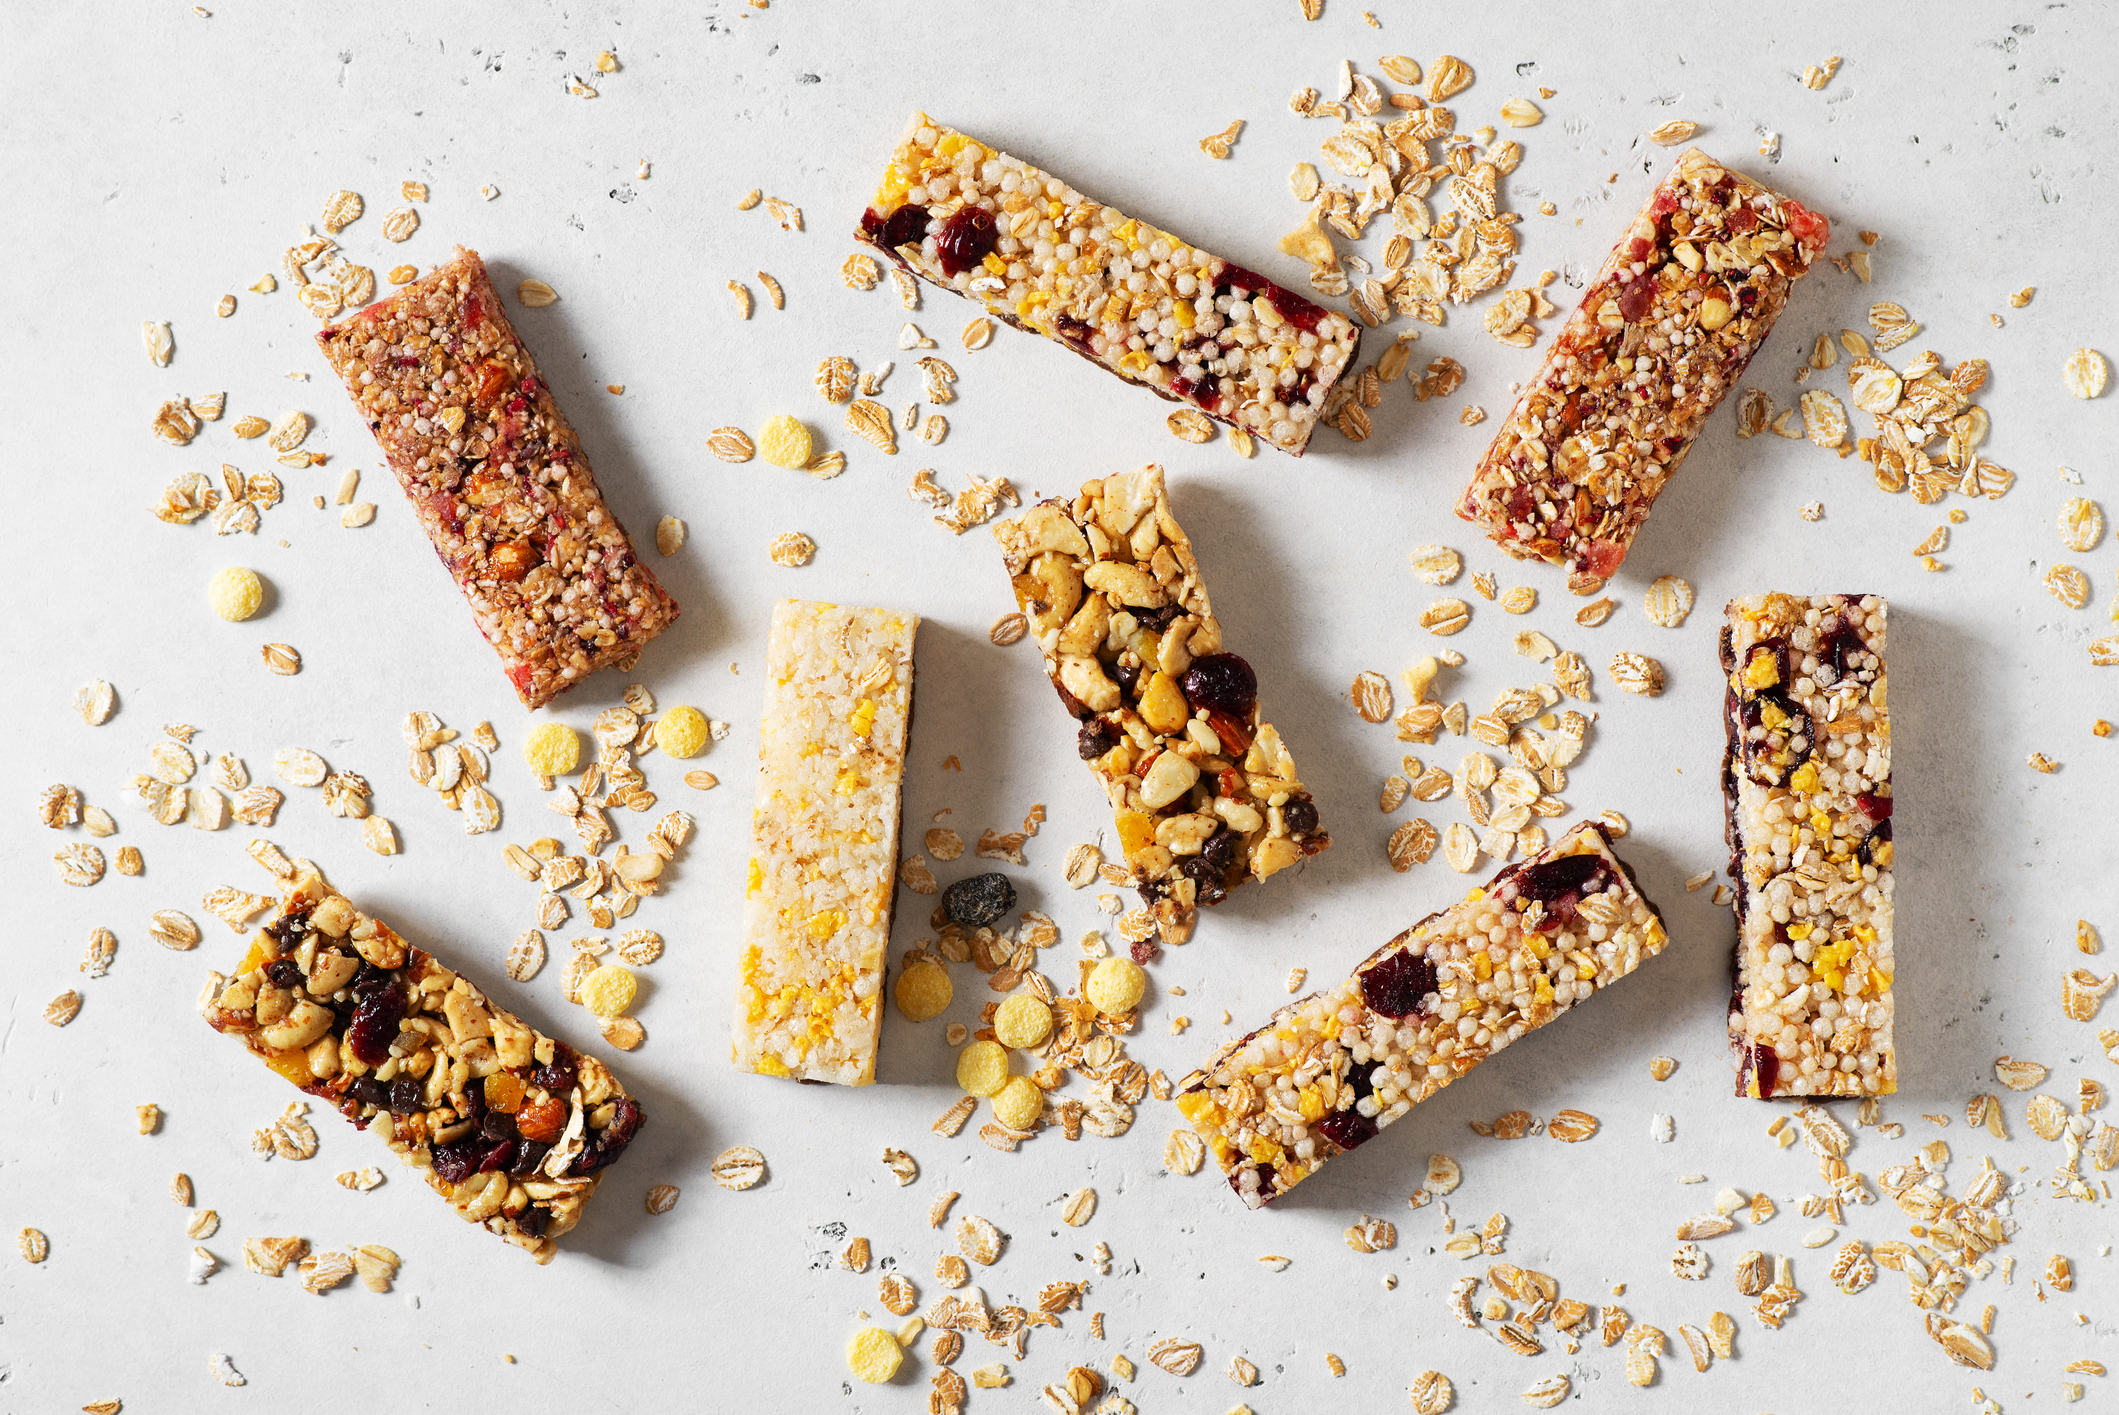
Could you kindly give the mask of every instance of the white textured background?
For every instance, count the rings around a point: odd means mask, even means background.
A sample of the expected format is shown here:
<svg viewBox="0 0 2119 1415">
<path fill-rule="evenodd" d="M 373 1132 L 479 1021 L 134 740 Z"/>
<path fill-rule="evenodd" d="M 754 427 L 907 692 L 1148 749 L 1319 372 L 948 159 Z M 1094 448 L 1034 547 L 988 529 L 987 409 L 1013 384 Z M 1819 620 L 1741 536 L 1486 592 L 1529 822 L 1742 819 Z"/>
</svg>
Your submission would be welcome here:
<svg viewBox="0 0 2119 1415">
<path fill-rule="evenodd" d="M 2057 1402 L 2065 1362 L 2117 1363 L 2108 1221 L 2038 1187 L 2058 1148 L 2030 1138 L 2006 1092 L 2013 1142 L 1963 1127 L 2000 1052 L 2054 1068 L 2050 1090 L 2119 1076 L 2058 1012 L 2084 915 L 2119 934 L 2108 808 L 2119 746 L 2088 731 L 2119 683 L 2086 664 L 2119 580 L 2115 543 L 2076 558 L 2095 586 L 2071 613 L 2040 588 L 2065 496 L 2111 498 L 2113 397 L 2084 404 L 2062 392 L 2070 349 L 2114 339 L 2110 6 L 1800 4 L 1724 15 L 1695 6 L 1457 7 L 1454 15 L 1379 2 L 1380 31 L 1347 0 L 1305 25 L 1295 5 L 15 6 L 2 19 L 16 87 L 0 125 L 0 465 L 9 491 L 15 650 L 1 676 L 0 828 L 11 869 L 0 1033 L 0 1229 L 48 1232 L 40 1268 L 0 1257 L 0 1409 L 67 1410 L 122 1395 L 129 1409 L 925 1409 L 924 1341 L 896 1387 L 847 1390 L 841 1352 L 877 1277 L 829 1261 L 852 1233 L 919 1282 L 924 1306 L 942 1239 L 923 1223 L 941 1189 L 1014 1235 L 988 1298 L 1032 1302 L 1044 1283 L 1091 1276 L 1106 1341 L 1078 1314 L 1035 1336 L 1006 1391 L 974 1391 L 972 1409 L 1030 1408 L 1039 1384 L 1123 1350 L 1142 1411 L 1402 1409 L 1403 1388 L 1431 1366 L 1455 1380 L 1462 1409 L 1502 1409 L 1534 1378 L 1567 1370 L 1576 1408 L 1959 1409 L 1979 1379 L 2011 1412 Z M 1246 1214 L 1210 1174 L 1180 1179 L 1159 1163 L 1175 1111 L 1152 1102 L 1123 1139 L 1058 1138 L 1009 1156 L 926 1126 L 955 1097 L 942 1024 L 886 1023 L 879 1086 L 799 1089 L 725 1064 L 762 650 L 770 603 L 797 594 L 911 607 L 925 616 L 905 827 L 1012 828 L 1033 800 L 1050 810 L 1019 888 L 1067 932 L 1047 972 L 1070 979 L 1074 935 L 1101 920 L 1058 867 L 1071 844 L 1108 828 L 1029 647 L 997 650 L 985 631 L 1010 606 L 984 532 L 954 540 L 903 494 L 921 465 L 955 488 L 998 472 L 1046 494 L 1156 458 L 1169 472 L 1232 642 L 1255 666 L 1339 844 L 1316 862 L 1213 913 L 1164 961 L 1133 1052 L 1175 1076 L 1283 1000 L 1291 964 L 1338 973 L 1462 887 L 1440 862 L 1388 872 L 1374 798 L 1401 745 L 1346 705 L 1345 684 L 1432 648 L 1411 615 L 1427 597 L 1404 553 L 1429 540 L 1545 600 L 1526 620 L 1481 603 L 1444 683 L 1475 707 L 1533 676 L 1508 637 L 1526 626 L 1584 651 L 1603 714 L 1568 798 L 1632 819 L 1623 849 L 1669 917 L 1674 944 L 1636 980 L 1474 1074 L 1273 1212 Z M 847 291 L 836 268 L 890 143 L 915 105 L 1072 179 L 1083 190 L 1295 284 L 1274 240 L 1300 217 L 1284 176 L 1324 125 L 1286 114 L 1344 58 L 1454 53 L 1478 70 L 1454 106 L 1465 130 L 1549 86 L 1507 194 L 1525 215 L 1518 284 L 1541 268 L 1592 269 L 1669 159 L 1639 135 L 1667 119 L 1834 219 L 1836 253 L 1873 228 L 1874 285 L 1822 266 L 1800 290 L 1753 373 L 1781 406 L 1811 338 L 1903 302 L 1927 328 L 1896 358 L 1986 356 L 1992 456 L 2018 473 L 2001 503 L 1971 504 L 1935 575 L 1909 554 L 1944 510 L 1871 486 L 1864 467 L 1775 438 L 1739 443 L 1725 411 L 1665 496 L 1613 589 L 1611 623 L 1575 628 L 1558 576 L 1485 549 L 1448 508 L 1537 353 L 1503 348 L 1478 325 L 1479 307 L 1421 332 L 1472 376 L 1456 397 L 1417 405 L 1401 382 L 1366 445 L 1326 430 L 1300 463 L 1188 446 L 1164 430 L 1166 408 L 1060 351 L 1006 330 L 984 352 L 955 345 L 974 310 L 930 291 L 912 317 L 963 377 L 947 444 L 885 458 L 840 429 L 811 371 L 825 354 L 899 359 L 885 402 L 912 398 L 889 287 Z M 305 744 L 374 784 L 405 851 L 393 860 L 361 849 L 312 792 L 268 832 L 410 935 L 471 970 L 507 1003 L 574 1041 L 595 1032 L 560 996 L 556 963 L 527 986 L 502 974 L 535 895 L 497 860 L 553 828 L 516 753 L 527 722 L 310 340 L 298 307 L 246 289 L 349 186 L 367 197 L 344 240 L 376 270 L 441 259 L 452 241 L 480 248 L 510 291 L 533 274 L 561 303 L 516 314 L 622 518 L 645 543 L 660 513 L 691 524 L 675 559 L 651 555 L 685 617 L 638 675 L 737 727 L 705 762 L 728 784 L 696 800 L 666 758 L 645 765 L 702 827 L 664 895 L 633 921 L 670 940 L 637 1009 L 651 1040 L 620 1065 L 651 1123 L 551 1268 L 468 1230 L 378 1145 L 323 1116 L 315 1161 L 263 1165 L 246 1141 L 293 1097 L 191 1011 L 207 969 L 242 946 L 196 907 L 210 885 L 266 886 L 240 851 L 254 831 L 165 830 L 120 804 L 162 723 L 267 775 L 273 750 Z M 1849 1156 L 1872 1176 L 1954 1117 L 1952 1191 L 1980 1155 L 2022 1174 L 2016 1281 L 1974 1284 L 1958 1315 L 1998 1306 L 1999 1367 L 1984 1377 L 1949 1365 L 1905 1300 L 1902 1277 L 1845 1298 L 1792 1202 L 1817 1186 L 1802 1149 L 1777 1152 L 1762 1133 L 1774 1110 L 1730 1099 L 1721 1035 L 1731 926 L 1679 882 L 1724 862 L 1714 644 L 1718 606 L 1760 588 L 1877 590 L 1893 597 L 1902 1091 L 1884 1108 L 1909 1132 Z M 1719 1307 L 1737 1315 L 1739 1357 L 1696 1376 L 1674 1351 L 1657 1389 L 1625 1385 L 1617 1352 L 1524 1359 L 1456 1326 L 1438 1211 L 1406 1209 L 1430 1150 L 1461 1159 L 1460 1220 L 1512 1219 L 1507 1259 L 1555 1275 L 1565 1295 L 1622 1304 L 1673 1334 Z M 147 510 L 176 472 L 271 465 L 235 416 L 301 408 L 330 466 L 285 474 L 288 496 L 253 541 L 166 525 Z M 497 726 L 501 835 L 471 837 L 403 772 L 397 722 L 412 707 Z M 404 1255 L 397 1295 L 319 1298 L 239 1270 L 241 1239 L 385 1242 Z M 67 781 L 118 813 L 145 876 L 63 887 L 47 862 L 62 840 L 34 823 L 35 793 Z M 704 430 L 793 410 L 848 453 L 841 479 L 706 456 Z M 1673 1227 L 1721 1187 L 1765 1188 L 1784 1212 L 1710 1245 L 1702 1284 L 1668 1275 Z M 1797 1313 L 1763 1332 L 1731 1286 L 1744 1247 L 1795 1254 Z M 223 1273 L 185 1286 L 185 1216 L 163 1195 L 185 1170 L 221 1222 Z M 1465 1128 L 1514 1107 L 1602 1117 L 1592 1142 L 1478 1140 Z M 243 626 L 210 617 L 205 582 L 248 563 L 273 589 L 270 613 Z M 173 451 L 146 426 L 164 398 L 226 390 L 230 413 Z M 370 528 L 342 531 L 310 498 L 351 464 L 382 510 Z M 1651 626 L 1641 592 L 1660 573 L 1697 586 L 1682 629 Z M 1610 656 L 1659 658 L 1671 687 L 1659 700 L 1609 690 Z M 743 1195 L 706 1174 L 728 1144 L 768 1155 L 771 1179 Z M 722 285 L 769 270 L 789 301 L 738 323 Z M 186 956 L 153 945 L 147 915 L 184 908 L 210 931 Z M 404 178 L 432 186 L 415 239 L 379 236 Z M 1181 1383 L 1144 1362 L 1163 1335 L 1201 1341 L 1202 1371 Z M 1340 1241 L 1363 1211 L 1401 1225 L 1397 1249 L 1363 1258 Z M 114 682 L 122 707 L 91 731 L 67 707 L 76 684 Z M 808 230 L 736 211 L 752 185 L 801 205 Z M 2076 1291 L 2039 1302 L 2030 1281 L 2054 1251 L 2074 1260 Z M 773 535 L 800 527 L 820 546 L 811 566 L 775 568 Z M 609 674 L 556 714 L 584 728 L 624 681 Z M 90 929 L 121 940 L 106 978 L 74 971 Z M 1059 1198 L 1082 1183 L 1102 1193 L 1086 1228 L 1060 1225 Z M 1889 1203 L 1850 1214 L 1845 1233 L 1903 1237 Z M 625 64 L 582 100 L 565 81 L 613 48 Z M 142 356 L 140 321 L 174 324 L 175 362 Z M 1196 141 L 1242 116 L 1250 125 L 1227 163 Z M 930 901 L 905 895 L 896 949 L 923 937 Z M 258 647 L 295 644 L 300 676 L 264 672 Z M 877 1159 L 895 1144 L 923 1167 L 898 1189 Z M 40 1012 L 79 985 L 79 1019 L 54 1030 Z M 231 1352 L 250 1385 L 224 1392 L 205 1370 Z M 331 1176 L 389 1165 L 376 1192 L 339 1189 Z M 1822 93 L 1801 69 L 1837 53 L 1846 66 Z M 1220 1372 L 1248 1355 L 1264 1383 L 1239 1392 Z M 990 996 L 968 967 L 951 1019 Z M 684 1188 L 667 1216 L 643 1212 L 657 1182 Z M 133 1134 L 133 1105 L 167 1113 L 153 1138 Z M 1677 1141 L 1648 1141 L 1649 1115 L 1676 1115 Z M 1755 155 L 1761 129 L 1784 134 L 1777 166 Z M 1117 1256 L 1109 1278 L 1083 1261 L 1099 1239 Z"/>
</svg>

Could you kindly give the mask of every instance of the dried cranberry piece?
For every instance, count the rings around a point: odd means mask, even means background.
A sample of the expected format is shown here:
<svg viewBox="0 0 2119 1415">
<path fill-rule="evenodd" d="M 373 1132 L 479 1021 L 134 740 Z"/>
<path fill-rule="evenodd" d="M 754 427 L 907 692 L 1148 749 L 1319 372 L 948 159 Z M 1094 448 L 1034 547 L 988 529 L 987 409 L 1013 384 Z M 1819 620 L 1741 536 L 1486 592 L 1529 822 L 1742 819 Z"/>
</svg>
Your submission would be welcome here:
<svg viewBox="0 0 2119 1415">
<path fill-rule="evenodd" d="M 1403 949 L 1389 954 L 1360 976 L 1365 1005 L 1378 1015 L 1393 1019 L 1402 1019 L 1414 1013 L 1425 996 L 1437 988 L 1437 974 L 1433 964 L 1426 956 Z"/>
<path fill-rule="evenodd" d="M 1550 902 L 1568 894 L 1578 895 L 1588 890 L 1606 870 L 1602 857 L 1593 853 L 1583 853 L 1523 866 L 1510 881 L 1520 897 Z"/>
<path fill-rule="evenodd" d="M 1773 1047 L 1760 1045 L 1746 1045 L 1740 1069 L 1739 1094 L 1764 1098 L 1772 1096 L 1777 1083 L 1780 1059 Z"/>
<path fill-rule="evenodd" d="M 1090 337 L 1096 333 L 1096 327 L 1065 313 L 1060 313 L 1054 317 L 1055 332 L 1062 338 L 1086 352 L 1089 346 Z"/>
<path fill-rule="evenodd" d="M 948 217 L 937 237 L 937 256 L 945 275 L 952 277 L 959 273 L 977 267 L 994 248 L 998 238 L 997 226 L 991 213 L 977 206 L 964 206 Z"/>
<path fill-rule="evenodd" d="M 1283 818 L 1288 828 L 1293 834 L 1307 835 L 1317 831 L 1319 824 L 1319 814 L 1312 800 L 1304 798 L 1294 798 L 1283 805 Z"/>
<path fill-rule="evenodd" d="M 1856 797 L 1857 805 L 1871 820 L 1888 821 L 1893 815 L 1893 798 L 1864 792 Z M 1890 839 L 1888 829 L 1884 828 L 1884 838 Z"/>
<path fill-rule="evenodd" d="M 1868 865 L 1876 863 L 1875 854 L 1878 845 L 1888 844 L 1892 839 L 1892 823 L 1888 818 L 1875 825 L 1874 829 L 1861 841 L 1856 850 L 1856 857 L 1859 863 Z"/>
<path fill-rule="evenodd" d="M 473 1152 L 478 1153 L 477 1172 L 487 1172 L 504 1169 L 513 1156 L 515 1144 L 511 1139 L 481 1146 Z"/>
<path fill-rule="evenodd" d="M 401 1074 L 389 1084 L 387 1106 L 394 1115 L 410 1115 L 423 1110 L 423 1084 L 416 1078 Z"/>
<path fill-rule="evenodd" d="M 1193 707 L 1224 713 L 1235 719 L 1247 719 L 1257 702 L 1257 678 L 1250 665 L 1240 656 L 1229 653 L 1218 653 L 1195 659 L 1182 677 L 1181 686 L 1188 703 Z"/>
<path fill-rule="evenodd" d="M 862 229 L 884 248 L 893 250 L 901 245 L 918 243 L 924 235 L 929 215 L 924 207 L 909 203 L 900 207 L 887 219 L 879 217 L 872 207 L 863 212 Z"/>
<path fill-rule="evenodd" d="M 1306 332 L 1314 332 L 1327 312 L 1320 306 L 1275 284 L 1269 284 L 1264 295 L 1287 322 Z"/>
<path fill-rule="evenodd" d="M 1161 950 L 1159 945 L 1152 941 L 1142 941 L 1130 944 L 1130 955 L 1133 962 L 1142 967 L 1152 964 L 1159 958 Z"/>
<path fill-rule="evenodd" d="M 1628 283 L 1617 299 L 1622 317 L 1629 323 L 1638 322 L 1645 318 L 1652 307 L 1654 294 L 1654 281 L 1645 275 L 1638 276 Z"/>
<path fill-rule="evenodd" d="M 1782 786 L 1809 757 L 1815 746 L 1807 713 L 1793 698 L 1778 688 L 1763 689 L 1742 704 L 1741 717 L 1745 727 L 1764 734 L 1755 737 L 1747 730 L 1742 749 L 1746 771 L 1752 781 L 1769 786 Z M 1783 716 L 1779 727 L 1766 727 L 1764 708 L 1770 703 Z"/>
<path fill-rule="evenodd" d="M 266 964 L 265 973 L 271 982 L 283 988 L 292 988 L 300 985 L 304 980 L 300 966 L 294 959 L 283 957 Z"/>
<path fill-rule="evenodd" d="M 1314 1129 L 1344 1150 L 1351 1150 L 1365 1143 L 1379 1132 L 1374 1120 L 1351 1108 L 1330 1114 L 1317 1121 Z"/>
<path fill-rule="evenodd" d="M 397 1036 L 405 1011 L 405 1003 L 401 990 L 392 982 L 385 981 L 387 985 L 373 988 L 360 997 L 347 1032 L 349 1044 L 356 1058 L 370 1066 L 379 1066 L 388 1058 L 390 1046 Z"/>
<path fill-rule="evenodd" d="M 1729 214 L 1726 224 L 1731 231 L 1739 234 L 1746 233 L 1756 228 L 1759 219 L 1756 214 L 1749 206 L 1740 206 Z"/>
<path fill-rule="evenodd" d="M 1106 754 L 1117 745 L 1120 737 L 1119 729 L 1105 719 L 1099 717 L 1084 723 L 1078 735 L 1078 753 L 1083 760 L 1094 760 Z"/>
<path fill-rule="evenodd" d="M 614 1163 L 629 1145 L 643 1122 L 644 1117 L 638 1105 L 627 1098 L 619 1098 L 614 1104 L 614 1114 L 611 1124 L 588 1144 L 574 1162 L 571 1172 L 576 1175 L 586 1175 Z"/>
</svg>

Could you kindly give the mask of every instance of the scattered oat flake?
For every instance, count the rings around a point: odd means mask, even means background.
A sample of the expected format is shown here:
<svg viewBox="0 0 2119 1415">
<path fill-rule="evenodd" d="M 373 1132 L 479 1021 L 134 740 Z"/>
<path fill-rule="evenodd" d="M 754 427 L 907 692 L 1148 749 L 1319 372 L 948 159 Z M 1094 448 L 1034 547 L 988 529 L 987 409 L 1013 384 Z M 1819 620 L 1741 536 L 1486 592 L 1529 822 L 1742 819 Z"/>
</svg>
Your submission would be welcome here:
<svg viewBox="0 0 2119 1415">
<path fill-rule="evenodd" d="M 1211 157 L 1217 159 L 1226 159 L 1245 124 L 1245 120 L 1239 119 L 1233 121 L 1221 132 L 1201 140 L 1199 144 L 1201 150 Z"/>
<path fill-rule="evenodd" d="M 736 1191 L 746 1190 L 756 1185 L 766 1177 L 766 1162 L 764 1157 L 755 1147 L 737 1146 L 723 1151 L 712 1163 L 711 1172 L 716 1182 L 723 1188 Z"/>
<path fill-rule="evenodd" d="M 726 287 L 734 299 L 742 319 L 747 320 L 751 317 L 752 307 L 752 297 L 748 289 L 738 281 L 731 279 L 727 283 Z"/>
<path fill-rule="evenodd" d="M 2043 578 L 2043 583 L 2056 600 L 2071 609 L 2080 609 L 2086 606 L 2090 595 L 2090 584 L 2087 575 L 2076 567 L 2063 563 L 2052 565 Z"/>
<path fill-rule="evenodd" d="M 2105 356 L 2095 349 L 2085 347 L 2076 349 L 2068 358 L 2063 367 L 2063 381 L 2068 391 L 2077 398 L 2088 399 L 2099 397 L 2105 390 L 2110 380 L 2110 366 Z"/>
<path fill-rule="evenodd" d="M 1660 146 L 1670 146 L 1687 141 L 1696 135 L 1699 130 L 1699 124 L 1688 120 L 1672 120 L 1652 129 L 1647 135 L 1650 141 Z"/>
</svg>

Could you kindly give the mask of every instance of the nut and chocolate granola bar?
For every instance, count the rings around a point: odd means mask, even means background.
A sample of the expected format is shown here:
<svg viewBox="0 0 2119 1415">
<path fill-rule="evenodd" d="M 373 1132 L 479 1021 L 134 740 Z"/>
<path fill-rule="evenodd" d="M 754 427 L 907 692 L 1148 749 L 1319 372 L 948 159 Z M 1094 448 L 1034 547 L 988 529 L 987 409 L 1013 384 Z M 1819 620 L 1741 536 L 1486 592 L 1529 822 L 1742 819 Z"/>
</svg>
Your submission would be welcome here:
<svg viewBox="0 0 2119 1415">
<path fill-rule="evenodd" d="M 675 621 L 679 608 L 644 564 L 606 502 L 575 434 L 514 330 L 478 254 L 459 248 L 454 259 L 390 297 L 320 331 L 317 339 L 379 443 L 438 555 L 467 599 L 524 704 L 534 709 L 606 665 L 629 669 L 645 644 Z"/>
<path fill-rule="evenodd" d="M 864 1085 L 873 1082 L 895 882 L 902 782 L 911 709 L 916 614 L 784 599 L 775 605 L 771 624 L 751 857 L 743 921 L 742 977 L 731 1036 L 732 1062 L 742 1070 L 809 1081 Z"/>
<path fill-rule="evenodd" d="M 1256 674 L 1245 660 L 1227 650 L 1189 541 L 1170 510 L 1161 467 L 1153 466 L 1087 483 L 1071 503 L 1050 499 L 995 527 L 1014 589 L 1062 702 L 1081 723 L 1076 747 L 1106 787 L 1127 865 L 1166 942 L 1185 942 L 1198 906 L 1216 904 L 1247 879 L 1264 879 L 1331 844 L 1280 734 L 1261 714 Z"/>
<path fill-rule="evenodd" d="M 1595 593 L 1618 568 L 1658 495 L 1770 331 L 1794 284 L 1822 252 L 1829 235 L 1827 219 L 1723 166 L 1695 147 L 1684 152 L 1604 264 L 1485 453 L 1457 509 L 1511 555 L 1567 566 L 1575 593 Z"/>
<path fill-rule="evenodd" d="M 276 917 L 256 934 L 232 981 L 213 974 L 200 1008 L 214 1029 L 238 1037 L 275 1072 L 382 1138 L 464 1217 L 548 1263 L 557 1251 L 556 1239 L 574 1227 L 604 1172 L 627 1148 L 644 1122 L 641 1108 L 599 1061 L 568 1048 L 492 1002 L 477 986 L 357 909 L 313 870 L 288 866 L 288 894 Z"/>
<path fill-rule="evenodd" d="M 1332 1157 L 1366 1143 L 1385 1126 L 1527 1033 L 1552 1022 L 1661 951 L 1668 939 L 1660 913 L 1638 890 L 1631 870 L 1614 854 L 1604 827 L 1591 822 L 1575 827 L 1547 850 L 1510 868 L 1451 908 L 1431 915 L 1371 955 L 1349 979 L 1281 1008 L 1265 1026 L 1226 1045 L 1180 1084 L 1177 1102 L 1246 1206 L 1256 1209 L 1278 1198 Z"/>
<path fill-rule="evenodd" d="M 1731 601 L 1719 643 L 1726 678 L 1724 788 L 1738 930 L 1729 1024 L 1739 1097 L 1877 1096 L 1895 1091 L 1891 740 L 1885 659 L 1887 604 L 1878 596 L 1765 594 Z"/>
<path fill-rule="evenodd" d="M 1059 179 L 916 112 L 911 118 L 856 235 L 920 278 L 980 302 L 993 317 L 1056 340 L 1100 366 L 1297 456 L 1306 448 L 1328 394 L 1353 358 L 1361 329 L 1354 323 L 1246 269 L 1083 195 Z"/>
</svg>

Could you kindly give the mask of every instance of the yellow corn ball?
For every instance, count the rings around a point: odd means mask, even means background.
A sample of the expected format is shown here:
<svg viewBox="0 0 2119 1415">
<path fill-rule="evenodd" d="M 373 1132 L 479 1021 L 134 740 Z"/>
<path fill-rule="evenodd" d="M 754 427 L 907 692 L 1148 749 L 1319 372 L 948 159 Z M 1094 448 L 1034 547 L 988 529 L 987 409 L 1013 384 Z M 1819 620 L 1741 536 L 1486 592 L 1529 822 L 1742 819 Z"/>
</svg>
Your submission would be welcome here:
<svg viewBox="0 0 2119 1415">
<path fill-rule="evenodd" d="M 1052 1031 L 1053 1020 L 1051 1007 L 1033 994 L 1017 993 L 1004 1000 L 995 1014 L 993 1026 L 998 1041 L 1005 1046 L 1019 1049 L 1036 1047 L 1045 1041 Z"/>
<path fill-rule="evenodd" d="M 995 1041 L 973 1041 L 964 1047 L 957 1062 L 956 1079 L 962 1089 L 976 1096 L 989 1097 L 996 1095 L 1006 1084 L 1009 1078 L 1009 1064 L 1007 1051 Z"/>
<path fill-rule="evenodd" d="M 209 584 L 209 601 L 214 612 L 223 619 L 232 622 L 244 621 L 254 615 L 262 605 L 264 592 L 261 577 L 253 570 L 242 567 L 228 567 L 217 573 Z"/>
<path fill-rule="evenodd" d="M 583 1004 L 598 1017 L 610 1018 L 622 1015 L 632 1003 L 637 990 L 637 979 L 630 970 L 618 964 L 605 964 L 594 969 L 580 985 L 578 991 Z"/>
<path fill-rule="evenodd" d="M 522 751 L 525 762 L 534 774 L 554 777 L 568 775 L 577 769 L 580 761 L 580 739 L 575 730 L 564 723 L 547 722 L 533 729 L 523 740 Z"/>
<path fill-rule="evenodd" d="M 1043 1109 L 1044 1094 L 1030 1077 L 1016 1075 L 992 1099 L 995 1117 L 1002 1124 L 1016 1130 L 1028 1129 L 1035 1124 Z"/>
<path fill-rule="evenodd" d="M 674 758 L 692 758 L 705 749 L 710 739 L 710 724 L 704 714 L 694 707 L 682 705 L 665 710 L 655 723 L 654 740 L 661 751 Z"/>
<path fill-rule="evenodd" d="M 1145 992 L 1146 976 L 1143 970 L 1129 959 L 1112 955 L 1099 962 L 1089 977 L 1086 990 L 1088 998 L 1100 1012 L 1114 1016 L 1130 1011 L 1138 1005 Z"/>
<path fill-rule="evenodd" d="M 762 426 L 757 442 L 758 453 L 767 462 L 780 468 L 799 470 L 806 466 L 813 454 L 813 441 L 807 428 L 796 418 L 783 414 L 769 418 Z"/>
<path fill-rule="evenodd" d="M 953 984 L 946 968 L 928 959 L 923 959 L 902 969 L 894 986 L 894 997 L 898 1008 L 910 1022 L 923 1022 L 937 1016 L 948 1007 L 953 997 Z"/>
<path fill-rule="evenodd" d="M 891 1381 L 898 1371 L 903 1359 L 903 1350 L 893 1334 L 879 1327 L 868 1327 L 856 1332 L 847 1345 L 847 1362 L 854 1376 L 867 1383 L 882 1384 Z"/>
</svg>

